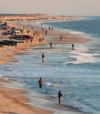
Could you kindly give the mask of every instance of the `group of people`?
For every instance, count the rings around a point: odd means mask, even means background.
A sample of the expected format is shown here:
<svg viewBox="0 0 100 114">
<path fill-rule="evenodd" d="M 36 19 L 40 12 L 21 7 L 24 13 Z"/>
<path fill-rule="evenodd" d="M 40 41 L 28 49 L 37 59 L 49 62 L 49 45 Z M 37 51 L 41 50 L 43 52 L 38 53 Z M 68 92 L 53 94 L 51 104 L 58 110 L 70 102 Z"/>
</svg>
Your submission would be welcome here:
<svg viewBox="0 0 100 114">
<path fill-rule="evenodd" d="M 63 96 L 62 91 L 60 89 L 58 92 L 58 103 L 61 104 L 61 99 Z M 39 86 L 40 90 L 43 86 L 43 81 L 41 77 L 40 77 L 38 81 Z M 42 53 L 42 63 L 44 63 L 44 59 L 45 57 L 44 53 Z M 50 48 L 52 48 L 52 43 L 50 41 Z M 72 50 L 74 50 L 74 44 L 72 44 Z M 60 36 L 60 40 L 62 40 L 62 38 L 64 37 Z M 47 30 L 46 33 L 47 35 Z M 49 29 L 50 31 L 50 28 Z"/>
<path fill-rule="evenodd" d="M 62 92 L 61 91 L 60 89 L 58 92 L 58 103 L 61 104 L 61 99 L 63 96 Z M 39 88 L 42 89 L 43 85 L 43 81 L 41 76 L 38 81 Z"/>
<path fill-rule="evenodd" d="M 42 53 L 42 63 L 44 63 L 44 59 L 45 57 L 44 53 Z M 50 48 L 52 48 L 53 47 L 51 41 L 50 44 Z M 74 50 L 74 44 L 72 44 L 72 50 Z"/>
<path fill-rule="evenodd" d="M 61 40 L 62 42 L 63 36 L 58 37 L 60 38 L 60 42 Z M 72 50 L 74 50 L 74 44 L 72 44 Z"/>
</svg>

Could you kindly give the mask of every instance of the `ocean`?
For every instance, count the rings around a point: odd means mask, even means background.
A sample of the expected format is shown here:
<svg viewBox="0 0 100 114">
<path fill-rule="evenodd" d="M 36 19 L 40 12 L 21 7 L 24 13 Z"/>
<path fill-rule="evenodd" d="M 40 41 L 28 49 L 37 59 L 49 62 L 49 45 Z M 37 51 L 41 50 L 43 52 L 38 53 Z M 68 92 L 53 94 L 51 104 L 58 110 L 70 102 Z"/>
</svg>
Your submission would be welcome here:
<svg viewBox="0 0 100 114">
<path fill-rule="evenodd" d="M 64 105 L 74 107 L 78 109 L 85 114 L 100 114 L 100 17 L 86 17 L 80 20 L 59 22 L 48 22 L 44 23 L 44 27 L 46 25 L 51 26 L 57 29 L 60 29 L 66 31 L 70 31 L 70 32 L 83 35 L 84 37 L 88 37 L 91 41 L 85 44 L 76 44 L 75 46 L 75 50 L 71 50 L 71 46 L 68 44 L 58 44 L 54 45 L 53 49 L 49 49 L 49 45 L 40 45 L 33 47 L 29 49 L 23 54 L 22 55 L 18 54 L 14 57 L 19 61 L 15 64 L 10 62 L 6 64 L 2 65 L 0 65 L 0 75 L 3 75 L 11 79 L 18 81 L 26 86 L 31 90 L 34 90 L 44 95 L 46 94 L 47 95 L 51 97 L 56 98 L 57 96 L 58 90 L 62 90 L 62 91 L 64 95 L 63 101 L 62 101 Z M 43 87 L 41 91 L 38 87 L 38 86 L 37 82 L 40 76 L 41 77 L 43 78 Z M 41 63 L 41 53 L 45 53 L 45 63 Z"/>
</svg>

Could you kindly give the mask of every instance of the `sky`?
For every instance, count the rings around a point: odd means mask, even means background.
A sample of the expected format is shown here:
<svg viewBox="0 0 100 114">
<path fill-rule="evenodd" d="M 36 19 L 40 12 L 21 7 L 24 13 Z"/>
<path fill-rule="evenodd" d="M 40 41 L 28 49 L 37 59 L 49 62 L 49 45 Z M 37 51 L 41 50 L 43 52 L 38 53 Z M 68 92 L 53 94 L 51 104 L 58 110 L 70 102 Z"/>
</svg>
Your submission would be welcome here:
<svg viewBox="0 0 100 114">
<path fill-rule="evenodd" d="M 21 13 L 19 14 L 24 13 L 44 13 L 52 15 L 78 15 L 89 16 L 93 16 L 93 15 L 97 16 L 99 15 L 100 17 L 100 0 L 0 0 L 0 13 L 18 13 L 16 14 Z"/>
</svg>

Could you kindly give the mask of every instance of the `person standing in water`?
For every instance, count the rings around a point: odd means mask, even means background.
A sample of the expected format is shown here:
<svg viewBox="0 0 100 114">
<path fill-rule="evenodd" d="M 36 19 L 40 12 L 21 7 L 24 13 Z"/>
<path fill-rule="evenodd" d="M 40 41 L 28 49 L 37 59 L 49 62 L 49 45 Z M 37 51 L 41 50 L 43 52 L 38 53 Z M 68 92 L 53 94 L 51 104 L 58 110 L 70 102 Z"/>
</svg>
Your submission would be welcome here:
<svg viewBox="0 0 100 114">
<path fill-rule="evenodd" d="M 50 41 L 50 48 L 52 48 L 52 43 Z"/>
<path fill-rule="evenodd" d="M 42 88 L 42 84 L 43 82 L 41 76 L 38 81 L 39 87 L 40 88 Z"/>
<path fill-rule="evenodd" d="M 46 29 L 45 31 L 45 35 L 47 35 L 48 31 Z"/>
<path fill-rule="evenodd" d="M 63 95 L 61 91 L 62 90 L 59 90 L 58 95 L 58 103 L 61 104 L 61 98 Z"/>
<path fill-rule="evenodd" d="M 74 50 L 74 44 L 72 44 L 72 50 Z"/>
<path fill-rule="evenodd" d="M 44 53 L 42 53 L 42 63 L 44 63 L 44 59 L 45 57 Z"/>
</svg>

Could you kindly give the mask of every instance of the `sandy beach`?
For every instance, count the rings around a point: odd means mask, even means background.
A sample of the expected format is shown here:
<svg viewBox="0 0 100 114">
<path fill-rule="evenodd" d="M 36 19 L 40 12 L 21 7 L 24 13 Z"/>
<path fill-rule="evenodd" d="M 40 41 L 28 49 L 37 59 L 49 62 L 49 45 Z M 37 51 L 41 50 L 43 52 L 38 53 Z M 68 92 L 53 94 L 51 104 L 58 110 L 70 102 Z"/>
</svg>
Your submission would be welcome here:
<svg viewBox="0 0 100 114">
<path fill-rule="evenodd" d="M 73 34 L 69 32 L 67 32 L 55 30 L 52 31 L 47 29 L 48 32 L 46 36 L 43 34 L 41 28 L 38 28 L 38 30 L 39 32 L 35 34 L 37 35 L 34 36 L 34 38 L 30 44 L 30 42 L 26 42 L 24 41 L 23 43 L 19 43 L 18 42 L 17 47 L 12 46 L 14 47 L 8 46 L 0 47 L 0 54 L 1 52 L 0 59 L 0 64 L 3 64 L 7 62 L 7 61 L 18 62 L 13 58 L 13 54 L 14 55 L 19 52 L 22 52 L 26 50 L 30 47 L 36 45 L 38 45 L 42 43 L 43 45 L 43 43 L 47 44 L 51 43 L 45 38 L 47 37 L 51 37 L 52 39 L 52 44 L 73 44 L 71 43 L 78 44 L 83 44 L 89 41 L 90 40 L 82 36 L 75 34 Z M 10 26 L 18 28 L 20 28 L 24 27 L 24 34 L 28 34 L 25 32 L 28 30 L 30 30 L 30 33 L 27 35 L 31 35 L 33 38 L 32 34 L 33 36 L 33 31 L 31 27 L 32 26 L 19 25 L 19 21 L 18 23 L 13 23 L 12 21 L 12 24 Z M 39 40 L 39 39 L 43 38 L 44 40 L 44 41 L 40 43 Z M 62 36 L 62 39 L 60 39 L 60 36 Z M 37 30 L 35 31 L 37 32 Z"/>
<path fill-rule="evenodd" d="M 24 94 L 25 94 L 25 91 L 20 90 L 16 89 L 7 88 L 0 86 L 0 102 L 1 100 L 0 105 L 0 114 L 41 114 L 39 113 L 44 114 L 51 114 L 51 113 L 50 111 L 37 108 L 34 108 L 27 104 L 25 103 L 27 103 L 27 99 Z M 8 83 L 9 81 L 8 79 L 8 81 L 3 78 L 0 78 L 0 84 L 3 83 Z"/>
<path fill-rule="evenodd" d="M 100 0 L 37 0 L 0 0 L 0 114 L 100 114 Z"/>
<path fill-rule="evenodd" d="M 45 98 L 41 98 L 43 97 L 37 93 L 33 92 L 34 96 L 33 98 L 32 105 L 29 105 L 29 100 L 27 96 L 27 91 L 21 90 L 23 89 L 12 88 L 12 87 L 10 88 L 11 85 L 10 84 L 12 81 L 12 80 L 7 79 L 3 77 L 0 77 L 0 101 L 1 99 L 0 106 L 0 114 L 7 114 L 5 113 L 10 114 L 83 114 L 76 109 L 72 107 L 68 107 L 61 105 L 58 104 L 53 101 L 49 98 L 48 97 L 44 99 Z M 10 85 L 9 87 L 6 86 Z"/>
<path fill-rule="evenodd" d="M 31 105 L 26 104 L 28 100 L 24 95 L 25 91 L 18 90 L 0 86 L 0 100 L 1 98 L 0 107 L 0 114 L 50 114 L 54 112 L 57 114 L 62 114 L 62 112 L 65 114 L 82 114 L 77 110 L 73 110 L 73 108 L 70 108 L 70 107 L 62 109 L 62 111 L 63 112 L 58 111 L 58 113 L 57 112 L 57 111 L 60 107 L 59 105 L 55 104 L 54 105 L 50 103 L 51 104 L 47 106 L 49 107 L 45 107 L 49 110 L 47 110 L 39 108 L 34 108 L 39 106 L 39 98 L 34 98 L 35 103 L 34 104 L 35 107 L 29 106 Z M 52 37 L 53 40 L 52 41 L 53 44 L 73 44 L 71 43 L 78 44 L 83 44 L 89 42 L 87 41 L 90 41 L 82 36 L 78 36 L 80 35 L 73 34 L 66 32 L 61 32 L 56 30 L 50 31 L 48 29 L 48 32 L 46 36 L 43 35 L 41 29 L 39 29 L 39 32 L 35 35 L 33 41 L 31 42 L 27 42 L 19 43 L 18 42 L 17 47 L 8 46 L 0 47 L 0 64 L 6 64 L 8 62 L 15 62 L 13 63 L 19 62 L 13 57 L 18 53 L 22 53 L 24 52 L 31 47 L 36 45 L 43 44 L 47 44 L 51 43 L 46 39 L 48 37 Z M 0 78 L 0 83 L 8 83 L 10 82 L 2 78 Z M 40 38 L 43 38 L 43 36 L 45 40 L 41 43 L 39 41 Z M 19 27 L 19 28 L 22 27 L 22 26 L 19 26 L 13 23 L 12 26 Z M 30 28 L 25 27 L 24 30 L 25 31 Z M 32 32 L 31 30 L 30 35 L 32 35 L 33 31 Z M 62 39 L 60 39 L 60 36 L 62 36 Z M 56 107 L 56 109 L 54 108 L 52 107 Z M 23 33 L 26 34 L 26 32 Z M 49 102 L 47 101 L 46 101 L 47 103 Z M 40 100 L 42 103 L 41 99 Z M 24 27 L 24 24 L 23 26 Z"/>
</svg>

